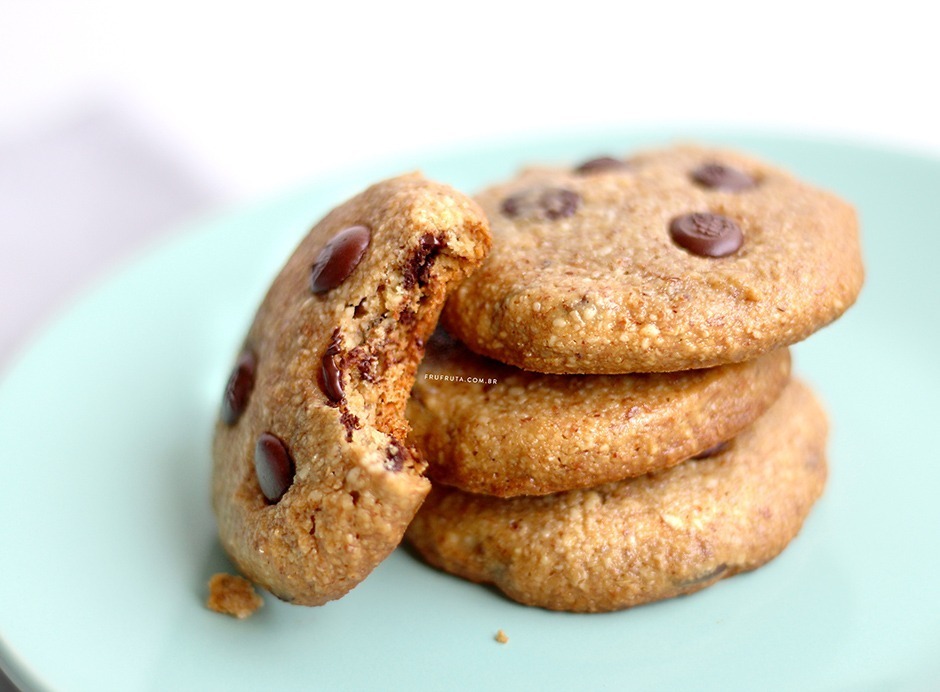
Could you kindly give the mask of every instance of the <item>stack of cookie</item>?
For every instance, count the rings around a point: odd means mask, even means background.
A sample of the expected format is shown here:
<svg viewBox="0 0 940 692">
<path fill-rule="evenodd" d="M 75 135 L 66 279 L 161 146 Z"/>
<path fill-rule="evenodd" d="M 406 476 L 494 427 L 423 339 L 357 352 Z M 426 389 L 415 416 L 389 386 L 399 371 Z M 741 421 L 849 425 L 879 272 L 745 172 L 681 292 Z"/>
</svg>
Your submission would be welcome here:
<svg viewBox="0 0 940 692">
<path fill-rule="evenodd" d="M 521 603 L 554 609 L 591 612 L 613 610 L 692 592 L 773 559 L 794 538 L 826 482 L 826 417 L 810 389 L 790 377 L 789 346 L 837 318 L 855 301 L 863 280 L 856 216 L 848 204 L 765 164 L 732 152 L 681 147 L 620 159 L 601 157 L 573 169 L 532 169 L 477 196 L 493 230 L 493 248 L 481 267 L 460 285 L 444 307 L 442 331 L 429 341 L 408 406 L 412 442 L 426 459 L 433 488 L 406 534 L 427 562 L 470 580 L 493 583 Z"/>
<path fill-rule="evenodd" d="M 531 170 L 480 195 L 479 203 L 415 173 L 380 182 L 332 210 L 304 238 L 271 285 L 240 348 L 224 392 L 213 444 L 212 499 L 222 545 L 245 576 L 287 602 L 314 606 L 345 595 L 407 537 L 430 563 L 475 581 L 494 583 L 520 602 L 556 609 L 590 611 L 618 609 L 695 590 L 775 557 L 796 534 L 825 483 L 825 416 L 808 388 L 791 380 L 788 346 L 835 319 L 854 301 L 863 282 L 855 214 L 847 204 L 756 161 L 728 152 L 680 148 L 623 159 L 599 158 L 572 170 Z M 243 617 L 258 605 L 242 584 L 216 580 L 209 606 Z M 441 313 L 448 333 L 431 338 Z"/>
</svg>

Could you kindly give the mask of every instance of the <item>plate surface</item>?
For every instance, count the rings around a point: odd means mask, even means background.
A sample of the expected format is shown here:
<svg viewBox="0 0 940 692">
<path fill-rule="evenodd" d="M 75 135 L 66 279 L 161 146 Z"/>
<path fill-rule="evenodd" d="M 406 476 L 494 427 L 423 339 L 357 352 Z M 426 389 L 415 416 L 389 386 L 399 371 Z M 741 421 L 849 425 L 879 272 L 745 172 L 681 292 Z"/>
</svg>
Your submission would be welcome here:
<svg viewBox="0 0 940 692">
<path fill-rule="evenodd" d="M 735 577 L 696 595 L 617 613 L 596 615 L 554 613 L 515 605 L 494 591 L 430 570 L 401 548 L 346 598 L 316 609 L 288 606 L 269 596 L 263 609 L 248 621 L 236 621 L 203 608 L 207 576 L 231 568 L 216 541 L 208 500 L 210 431 L 233 354 L 268 283 L 305 230 L 329 208 L 379 178 L 415 168 L 470 192 L 528 162 L 574 162 L 594 155 L 668 143 L 672 135 L 601 133 L 486 147 L 389 163 L 343 174 L 271 203 L 203 224 L 166 242 L 98 287 L 49 327 L 8 371 L 0 387 L 0 657 L 5 670 L 27 687 L 68 690 L 447 689 L 713 689 L 718 690 L 929 689 L 940 680 L 940 466 L 936 447 L 925 442 L 940 413 L 936 263 L 940 252 L 940 162 L 871 148 L 775 137 L 707 135 L 682 138 L 740 147 L 854 201 L 862 218 L 868 277 L 861 299 L 846 317 L 795 348 L 795 367 L 819 392 L 832 414 L 831 483 L 800 535 L 779 559 L 753 573 Z M 504 646 L 493 641 L 498 628 L 511 638 Z"/>
</svg>

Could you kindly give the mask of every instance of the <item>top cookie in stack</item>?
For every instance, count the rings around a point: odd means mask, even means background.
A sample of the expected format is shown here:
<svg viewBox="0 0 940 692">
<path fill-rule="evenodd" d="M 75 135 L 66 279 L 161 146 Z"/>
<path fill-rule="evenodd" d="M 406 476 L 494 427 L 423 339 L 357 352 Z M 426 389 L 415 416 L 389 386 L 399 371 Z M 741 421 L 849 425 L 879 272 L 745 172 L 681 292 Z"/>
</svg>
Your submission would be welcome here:
<svg viewBox="0 0 940 692">
<path fill-rule="evenodd" d="M 863 280 L 856 216 L 850 205 L 775 168 L 733 152 L 687 146 L 636 155 L 627 160 L 599 158 L 572 169 L 531 168 L 509 182 L 486 189 L 477 198 L 491 222 L 494 243 L 483 266 L 462 284 L 444 309 L 443 322 L 448 331 L 475 352 L 527 370 L 546 373 L 583 374 L 676 371 L 740 362 L 801 340 L 841 315 L 855 300 Z"/>
</svg>

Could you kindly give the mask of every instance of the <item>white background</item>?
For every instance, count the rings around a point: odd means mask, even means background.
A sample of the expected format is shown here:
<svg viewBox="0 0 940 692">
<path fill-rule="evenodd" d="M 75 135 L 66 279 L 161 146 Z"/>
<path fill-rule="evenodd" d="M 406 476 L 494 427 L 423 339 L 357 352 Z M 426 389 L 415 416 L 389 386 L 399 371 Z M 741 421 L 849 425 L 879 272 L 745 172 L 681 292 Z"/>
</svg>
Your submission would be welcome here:
<svg viewBox="0 0 940 692">
<path fill-rule="evenodd" d="M 248 4 L 181 0 L 141 3 L 113 0 L 0 0 L 0 325 L 0 364 L 61 306 L 126 255 L 181 221 L 265 196 L 338 168 L 377 158 L 527 134 L 637 125 L 665 128 L 704 124 L 848 138 L 940 154 L 940 110 L 937 83 L 940 48 L 930 3 L 898 1 L 868 11 L 869 3 L 783 2 L 511 2 L 273 2 Z"/>
</svg>

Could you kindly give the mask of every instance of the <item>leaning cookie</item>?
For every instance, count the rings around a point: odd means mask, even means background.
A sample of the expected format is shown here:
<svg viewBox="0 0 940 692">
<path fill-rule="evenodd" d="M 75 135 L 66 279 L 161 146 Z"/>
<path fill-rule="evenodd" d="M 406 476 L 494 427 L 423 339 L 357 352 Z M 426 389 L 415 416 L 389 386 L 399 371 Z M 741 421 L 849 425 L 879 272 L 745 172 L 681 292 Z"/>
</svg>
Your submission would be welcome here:
<svg viewBox="0 0 940 692">
<path fill-rule="evenodd" d="M 590 612 L 616 610 L 700 590 L 725 577 L 760 566 L 779 554 L 797 534 L 826 480 L 825 445 L 827 430 L 824 412 L 808 388 L 794 381 L 766 414 L 734 440 L 726 450 L 709 459 L 689 461 L 658 474 L 604 486 L 543 497 L 503 499 L 465 493 L 436 485 L 409 529 L 407 537 L 430 564 L 473 581 L 493 583 L 520 603 L 551 609 Z"/>
<path fill-rule="evenodd" d="M 539 495 L 593 486 L 668 468 L 731 438 L 761 415 L 783 391 L 791 372 L 788 349 L 780 349 L 747 362 L 708 369 L 668 373 L 620 375 L 545 375 L 521 370 L 474 354 L 439 330 L 430 340 L 406 409 L 413 442 L 428 463 L 428 478 L 466 491 L 498 496 Z"/>
<path fill-rule="evenodd" d="M 628 160 L 600 159 L 573 169 L 528 169 L 511 181 L 487 189 L 477 197 L 493 224 L 494 249 L 484 264 L 449 300 L 442 318 L 448 331 L 476 352 L 527 370 L 551 373 L 607 374 L 692 369 L 742 361 L 802 339 L 840 316 L 857 298 L 863 279 L 856 214 L 849 204 L 764 163 L 729 151 L 679 146 L 635 156 Z"/>
<path fill-rule="evenodd" d="M 403 413 L 425 338 L 432 332 L 448 290 L 482 261 L 490 242 L 486 221 L 475 203 L 449 188 L 412 174 L 379 183 L 332 211 L 310 231 L 274 281 L 252 324 L 226 389 L 213 447 L 213 504 L 223 546 L 246 576 L 284 600 L 312 606 L 340 597 L 359 582 L 395 548 L 429 488 L 420 459 L 404 442 L 409 431 Z"/>
</svg>

